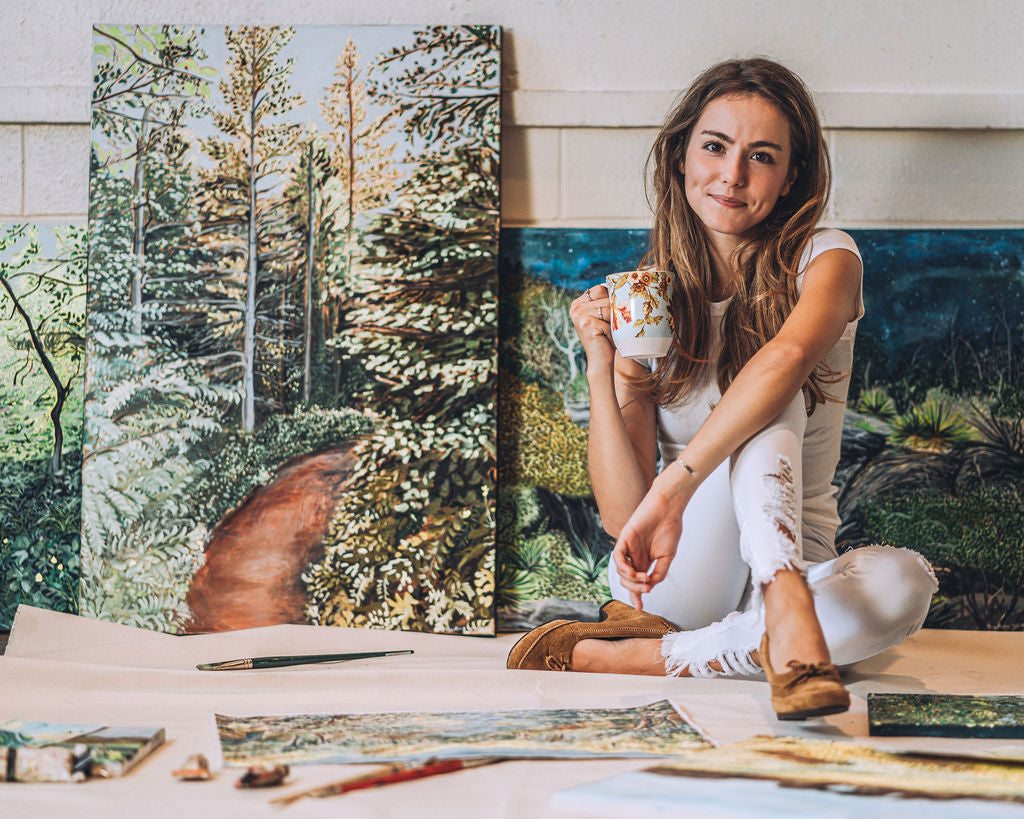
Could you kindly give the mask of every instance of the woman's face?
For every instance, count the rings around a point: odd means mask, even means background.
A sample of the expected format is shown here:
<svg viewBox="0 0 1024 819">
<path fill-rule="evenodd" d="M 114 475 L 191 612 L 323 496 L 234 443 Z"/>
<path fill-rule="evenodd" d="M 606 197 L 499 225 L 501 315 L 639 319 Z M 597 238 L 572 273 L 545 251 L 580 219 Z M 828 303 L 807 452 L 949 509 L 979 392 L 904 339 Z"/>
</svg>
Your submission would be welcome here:
<svg viewBox="0 0 1024 819">
<path fill-rule="evenodd" d="M 770 215 L 779 197 L 788 193 L 796 175 L 790 168 L 791 160 L 790 124 L 784 114 L 772 103 L 756 94 L 719 96 L 707 105 L 693 128 L 681 167 L 687 201 L 702 223 L 712 240 L 729 238 L 730 244 L 752 237 L 754 228 Z"/>
</svg>

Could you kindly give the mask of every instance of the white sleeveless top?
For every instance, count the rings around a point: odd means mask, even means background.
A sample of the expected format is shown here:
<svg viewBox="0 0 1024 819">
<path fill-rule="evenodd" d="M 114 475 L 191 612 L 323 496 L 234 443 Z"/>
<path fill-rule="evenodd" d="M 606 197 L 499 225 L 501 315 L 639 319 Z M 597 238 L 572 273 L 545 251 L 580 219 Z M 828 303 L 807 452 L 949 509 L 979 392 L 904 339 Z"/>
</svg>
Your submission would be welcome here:
<svg viewBox="0 0 1024 819">
<path fill-rule="evenodd" d="M 803 557 L 812 562 L 822 562 L 836 556 L 835 535 L 840 521 L 832 482 L 839 459 L 843 422 L 852 364 L 854 340 L 859 319 L 863 316 L 863 289 L 861 285 L 856 318 L 848 323 L 841 337 L 824 358 L 825 365 L 833 371 L 844 375 L 841 380 L 825 385 L 825 391 L 833 399 L 817 405 L 808 420 L 803 443 Z M 710 364 L 700 386 L 691 390 L 681 402 L 670 407 L 657 407 L 658 441 L 663 460 L 667 464 L 679 455 L 721 397 L 717 384 L 717 365 Z M 851 236 L 837 229 L 819 229 L 813 236 L 798 265 L 798 292 L 806 269 L 812 260 L 825 251 L 839 248 L 849 250 L 861 260 L 861 255 Z M 729 301 L 711 302 L 713 349 L 721 349 L 721 322 Z M 639 362 L 649 369 L 657 364 L 659 358 Z"/>
</svg>

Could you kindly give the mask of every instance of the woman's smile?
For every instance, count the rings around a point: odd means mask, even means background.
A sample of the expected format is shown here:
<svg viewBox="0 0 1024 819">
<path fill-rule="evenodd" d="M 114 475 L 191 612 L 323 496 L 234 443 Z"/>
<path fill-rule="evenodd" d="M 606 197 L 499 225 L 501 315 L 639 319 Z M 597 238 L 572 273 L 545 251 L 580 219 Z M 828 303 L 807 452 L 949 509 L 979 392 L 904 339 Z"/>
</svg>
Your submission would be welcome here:
<svg viewBox="0 0 1024 819">
<path fill-rule="evenodd" d="M 743 201 L 727 196 L 711 194 L 711 197 L 720 204 L 725 207 L 732 208 L 746 207 Z"/>
</svg>

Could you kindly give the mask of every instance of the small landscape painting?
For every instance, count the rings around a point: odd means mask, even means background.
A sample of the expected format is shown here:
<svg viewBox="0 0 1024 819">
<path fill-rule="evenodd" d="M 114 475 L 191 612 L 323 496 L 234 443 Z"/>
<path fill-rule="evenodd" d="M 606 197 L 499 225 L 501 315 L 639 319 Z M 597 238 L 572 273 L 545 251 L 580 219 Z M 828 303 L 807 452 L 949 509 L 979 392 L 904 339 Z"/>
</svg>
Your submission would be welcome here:
<svg viewBox="0 0 1024 819">
<path fill-rule="evenodd" d="M 563 758 L 644 757 L 670 755 L 683 748 L 709 748 L 711 744 L 674 704 L 666 700 L 629 708 L 349 714 L 321 714 L 239 717 L 215 715 L 225 764 L 238 767 L 262 763 L 346 763 L 418 761 L 429 759 L 496 757 L 515 758 Z"/>
<path fill-rule="evenodd" d="M 851 742 L 762 736 L 700 752 L 685 751 L 671 763 L 646 769 L 649 773 L 670 776 L 754 778 L 774 780 L 785 787 L 826 789 L 844 793 L 887 794 L 938 799 L 971 798 L 1024 802 L 1024 766 L 1012 762 L 966 761 L 959 758 L 892 753 Z"/>
<path fill-rule="evenodd" d="M 869 693 L 867 698 L 869 727 L 869 733 L 874 736 L 935 736 L 1001 738 L 1024 738 L 1024 696 L 980 696 L 937 694 L 891 694 Z"/>
</svg>

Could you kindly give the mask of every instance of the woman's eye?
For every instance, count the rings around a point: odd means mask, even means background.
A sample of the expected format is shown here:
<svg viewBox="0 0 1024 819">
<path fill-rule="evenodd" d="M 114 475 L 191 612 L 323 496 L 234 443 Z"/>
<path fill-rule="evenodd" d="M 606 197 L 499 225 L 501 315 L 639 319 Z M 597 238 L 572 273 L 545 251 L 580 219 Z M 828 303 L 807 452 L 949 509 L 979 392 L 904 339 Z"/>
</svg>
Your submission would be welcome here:
<svg viewBox="0 0 1024 819">
<path fill-rule="evenodd" d="M 757 162 L 760 162 L 768 164 L 774 164 L 774 159 L 772 155 L 768 153 L 764 152 L 756 152 L 752 155 L 752 159 Z"/>
<path fill-rule="evenodd" d="M 724 149 L 720 142 L 715 141 L 711 141 L 704 144 L 704 149 L 715 153 L 723 151 Z"/>
</svg>

